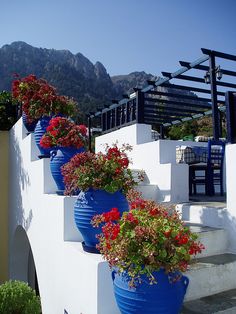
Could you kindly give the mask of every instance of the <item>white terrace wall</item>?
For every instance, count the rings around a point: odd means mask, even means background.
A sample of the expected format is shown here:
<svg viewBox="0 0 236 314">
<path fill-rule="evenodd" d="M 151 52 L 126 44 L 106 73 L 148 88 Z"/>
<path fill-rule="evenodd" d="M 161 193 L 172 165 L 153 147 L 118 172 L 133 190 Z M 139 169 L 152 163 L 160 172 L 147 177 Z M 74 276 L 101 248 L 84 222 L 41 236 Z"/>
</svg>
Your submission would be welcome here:
<svg viewBox="0 0 236 314">
<path fill-rule="evenodd" d="M 104 143 L 110 145 L 117 142 L 119 146 L 125 143 L 127 143 L 133 146 L 133 150 L 129 155 L 132 161 L 131 169 L 141 169 L 145 171 L 150 182 L 150 184 L 158 186 L 155 191 L 156 195 L 153 195 L 153 198 L 158 201 L 175 203 L 178 202 L 184 202 L 188 201 L 188 165 L 184 164 L 176 164 L 176 146 L 181 144 L 179 141 L 163 140 L 153 141 L 151 137 L 151 126 L 143 124 L 136 124 L 119 129 L 116 131 L 102 135 L 96 138 L 95 146 L 97 151 L 104 151 Z M 191 143 L 187 141 L 183 143 L 187 145 Z M 196 145 L 202 146 L 202 143 L 196 143 Z"/>
<path fill-rule="evenodd" d="M 0 284 L 8 279 L 8 201 L 9 169 L 8 165 L 9 153 L 9 131 L 0 131 Z"/>
<path fill-rule="evenodd" d="M 226 146 L 226 175 L 227 197 L 227 212 L 224 216 L 224 225 L 227 230 L 228 230 L 230 242 L 229 244 L 230 248 L 231 251 L 236 253 L 236 144 L 230 144 Z"/>
<path fill-rule="evenodd" d="M 159 140 L 155 141 L 151 139 L 151 126 L 143 124 L 134 124 L 100 136 L 96 138 L 95 143 L 96 151 L 104 151 L 104 143 L 111 145 L 117 142 L 120 147 L 123 143 L 127 143 L 133 146 L 133 150 L 129 155 L 132 161 L 132 165 L 130 167 L 134 169 L 141 169 L 145 171 L 151 185 L 156 185 L 156 189 L 152 189 L 152 193 L 147 194 L 157 201 L 177 203 L 189 201 L 188 180 L 188 164 L 176 164 L 176 146 L 182 145 L 191 146 L 193 145 L 192 141 Z M 194 142 L 194 147 L 195 146 L 207 146 L 207 143 L 199 142 Z M 203 192 L 203 185 L 197 188 L 199 192 Z M 147 189 L 143 189 L 143 194 L 145 195 Z M 218 193 L 219 186 L 215 186 Z"/>
<path fill-rule="evenodd" d="M 49 159 L 37 159 L 38 151 L 32 135 L 27 136 L 20 119 L 10 131 L 10 186 L 9 209 L 9 230 L 10 278 L 28 281 L 33 286 L 34 282 L 32 265 L 34 260 L 38 281 L 42 305 L 43 314 L 64 314 L 64 309 L 70 314 L 118 314 L 119 312 L 114 299 L 111 276 L 107 265 L 98 254 L 90 254 L 83 251 L 81 243 L 82 238 L 74 223 L 73 208 L 76 197 L 59 196 L 55 194 L 56 186 L 50 174 Z"/>
</svg>

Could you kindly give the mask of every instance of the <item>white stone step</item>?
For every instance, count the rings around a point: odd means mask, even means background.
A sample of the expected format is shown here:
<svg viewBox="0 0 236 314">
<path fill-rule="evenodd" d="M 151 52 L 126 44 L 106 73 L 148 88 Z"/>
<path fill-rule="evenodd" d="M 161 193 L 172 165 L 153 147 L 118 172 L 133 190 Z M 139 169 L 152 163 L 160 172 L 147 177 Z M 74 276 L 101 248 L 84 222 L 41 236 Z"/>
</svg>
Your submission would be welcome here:
<svg viewBox="0 0 236 314">
<path fill-rule="evenodd" d="M 140 185 L 149 183 L 150 182 L 146 173 L 144 173 L 146 172 L 140 169 L 131 169 L 132 174 L 136 182 L 137 181 L 138 183 L 139 179 L 139 174 L 142 173 L 143 177 L 143 181 L 142 181 L 139 183 Z"/>
<path fill-rule="evenodd" d="M 208 257 L 201 258 L 197 260 L 197 262 L 191 265 L 190 270 L 186 272 L 186 274 L 190 281 L 185 298 L 185 301 L 195 300 L 204 297 L 216 294 L 225 291 L 236 288 L 236 254 L 225 253 L 227 254 L 216 255 Z"/>
<path fill-rule="evenodd" d="M 196 255 L 196 257 L 204 257 L 208 256 L 221 254 L 227 251 L 228 246 L 228 242 L 227 231 L 221 228 L 215 228 L 207 226 L 204 226 L 200 224 L 195 224 L 187 222 L 185 223 L 189 226 L 191 231 L 198 234 L 199 238 L 198 239 L 205 247 L 205 248 L 200 255 Z"/>
<path fill-rule="evenodd" d="M 179 212 L 183 220 L 188 221 L 192 223 L 196 223 L 218 228 L 218 227 L 222 227 L 224 226 L 224 222 L 227 215 L 227 210 L 226 205 L 225 203 L 215 202 L 216 203 L 210 202 L 197 202 L 195 203 L 188 203 L 178 204 L 177 203 L 176 208 Z"/>
<path fill-rule="evenodd" d="M 116 304 L 113 289 L 111 273 L 107 263 L 102 258 L 100 254 L 95 254 L 87 253 L 83 251 L 81 243 L 65 242 L 62 248 L 64 255 L 63 261 L 60 262 L 64 264 L 64 270 L 60 277 L 61 284 L 71 290 L 70 293 L 64 293 L 63 297 L 64 299 L 64 310 L 66 310 L 68 314 L 77 314 L 81 313 L 88 314 L 119 314 L 120 312 Z M 53 313 L 59 313 L 58 311 Z"/>
<path fill-rule="evenodd" d="M 160 191 L 157 185 L 152 184 L 148 184 L 142 183 L 137 186 L 136 189 L 137 190 L 142 193 L 142 197 L 146 199 L 149 199 L 153 200 L 157 202 L 159 201 L 161 196 Z"/>
</svg>

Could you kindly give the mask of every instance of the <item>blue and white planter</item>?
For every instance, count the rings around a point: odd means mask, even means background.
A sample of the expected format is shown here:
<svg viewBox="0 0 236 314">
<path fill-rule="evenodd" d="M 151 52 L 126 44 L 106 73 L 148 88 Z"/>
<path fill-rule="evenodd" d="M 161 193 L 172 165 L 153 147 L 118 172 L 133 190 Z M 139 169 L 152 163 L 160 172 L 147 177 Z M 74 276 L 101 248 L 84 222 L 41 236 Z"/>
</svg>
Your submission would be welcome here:
<svg viewBox="0 0 236 314">
<path fill-rule="evenodd" d="M 45 116 L 41 118 L 40 118 L 36 125 L 34 132 L 35 141 L 38 148 L 39 148 L 40 154 L 38 157 L 41 158 L 49 158 L 50 156 L 50 151 L 53 149 L 51 148 L 44 148 L 40 146 L 40 141 L 42 137 L 46 132 L 46 130 L 49 125 L 49 123 L 51 119 L 51 117 Z"/>
<path fill-rule="evenodd" d="M 23 124 L 28 132 L 31 133 L 33 133 L 35 129 L 36 125 L 38 121 L 38 120 L 33 121 L 35 122 L 29 123 L 27 117 L 27 116 L 23 110 L 22 114 L 22 118 Z"/>
<path fill-rule="evenodd" d="M 112 272 L 112 276 L 115 298 L 121 314 L 139 314 L 143 313 L 148 314 L 178 314 L 180 312 L 189 282 L 188 277 L 182 276 L 179 280 L 175 281 L 170 279 L 177 274 L 166 274 L 164 270 L 161 270 L 153 273 L 154 277 L 156 278 L 157 284 L 150 285 L 148 279 L 143 275 L 141 275 L 142 283 L 135 286 L 137 287 L 129 287 L 129 283 L 130 278 L 126 272 L 120 274 L 115 271 Z"/>
<path fill-rule="evenodd" d="M 98 244 L 98 239 L 95 237 L 102 232 L 101 228 L 95 228 L 91 225 L 91 221 L 94 215 L 100 214 L 104 212 L 109 212 L 113 207 L 117 207 L 121 213 L 121 214 L 129 209 L 128 203 L 125 196 L 122 192 L 118 191 L 114 193 L 109 193 L 103 190 L 98 190 L 90 189 L 85 192 L 81 191 L 78 196 L 77 200 L 74 206 L 74 214 L 75 222 L 84 239 L 83 246 L 84 250 L 88 252 L 95 253 L 100 253 L 96 248 L 96 244 Z"/>
<path fill-rule="evenodd" d="M 50 156 L 51 154 L 50 163 L 50 167 L 52 175 L 56 183 L 58 189 L 57 194 L 62 195 L 64 194 L 65 186 L 63 181 L 63 177 L 61 173 L 61 167 L 68 162 L 69 162 L 72 157 L 77 154 L 85 151 L 84 147 L 79 149 L 72 147 L 58 147 L 58 149 L 55 149 L 51 151 Z"/>
</svg>

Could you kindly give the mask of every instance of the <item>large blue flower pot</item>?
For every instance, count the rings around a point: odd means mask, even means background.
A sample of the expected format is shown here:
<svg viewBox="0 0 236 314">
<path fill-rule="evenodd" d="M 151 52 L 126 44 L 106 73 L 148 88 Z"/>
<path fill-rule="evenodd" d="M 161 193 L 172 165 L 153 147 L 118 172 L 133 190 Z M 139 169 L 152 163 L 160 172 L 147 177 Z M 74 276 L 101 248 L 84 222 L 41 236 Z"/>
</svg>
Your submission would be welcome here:
<svg viewBox="0 0 236 314">
<path fill-rule="evenodd" d="M 179 280 L 175 281 L 171 280 L 175 274 L 166 274 L 163 269 L 157 272 L 153 272 L 158 284 L 150 285 L 147 278 L 142 275 L 141 277 L 143 281 L 134 288 L 130 288 L 128 282 L 130 278 L 125 272 L 120 274 L 114 271 L 112 273 L 113 282 L 115 298 L 121 314 L 159 314 L 176 314 L 180 313 L 186 291 L 188 286 L 189 280 L 186 276 L 182 276 Z"/>
<path fill-rule="evenodd" d="M 24 125 L 26 129 L 29 133 L 33 133 L 35 129 L 36 125 L 38 121 L 38 120 L 33 121 L 35 122 L 30 123 L 28 122 L 27 117 L 27 116 L 23 110 L 22 115 L 22 120 Z"/>
<path fill-rule="evenodd" d="M 36 125 L 34 132 L 35 141 L 37 146 L 39 149 L 41 154 L 37 157 L 42 158 L 50 157 L 50 150 L 51 152 L 52 148 L 44 148 L 40 146 L 40 141 L 42 137 L 46 132 L 46 130 L 49 124 L 51 117 L 49 117 L 45 116 L 45 117 L 40 118 Z"/>
<path fill-rule="evenodd" d="M 124 211 L 128 211 L 129 206 L 127 201 L 125 195 L 119 191 L 113 193 L 109 193 L 105 191 L 101 190 L 97 190 L 89 189 L 88 191 L 79 193 L 77 200 L 74 207 L 74 214 L 75 222 L 84 239 L 83 245 L 84 251 L 95 253 L 100 253 L 96 248 L 96 244 L 98 244 L 98 239 L 95 237 L 102 232 L 101 228 L 95 228 L 91 225 L 91 221 L 94 215 L 99 214 L 110 211 L 112 207 L 117 207 L 122 214 Z"/>
<path fill-rule="evenodd" d="M 72 147 L 59 147 L 56 151 L 56 149 L 51 151 L 50 167 L 52 175 L 56 183 L 58 189 L 57 193 L 61 195 L 64 194 L 65 186 L 63 181 L 63 177 L 61 173 L 61 167 L 66 163 L 70 161 L 70 160 L 74 155 L 85 151 L 84 147 L 79 149 Z"/>
</svg>

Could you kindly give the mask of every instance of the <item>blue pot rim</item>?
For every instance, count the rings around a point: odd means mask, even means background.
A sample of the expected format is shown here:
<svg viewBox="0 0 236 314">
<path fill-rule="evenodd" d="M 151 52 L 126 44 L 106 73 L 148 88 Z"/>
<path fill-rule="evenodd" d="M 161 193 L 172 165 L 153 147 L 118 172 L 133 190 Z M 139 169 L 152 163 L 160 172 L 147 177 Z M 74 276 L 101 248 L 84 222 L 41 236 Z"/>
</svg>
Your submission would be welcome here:
<svg viewBox="0 0 236 314">
<path fill-rule="evenodd" d="M 124 194 L 121 189 L 114 192 L 110 192 L 106 191 L 103 189 L 96 189 L 92 187 L 90 187 L 86 190 L 81 190 L 83 189 L 79 188 L 81 192 L 85 193 L 87 192 L 91 192 L 89 193 L 94 192 L 101 192 L 101 193 L 103 192 L 108 194 L 113 195 L 117 193 L 119 193 Z"/>
</svg>

